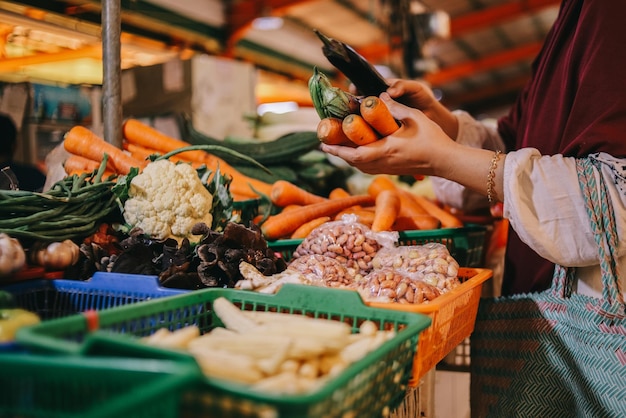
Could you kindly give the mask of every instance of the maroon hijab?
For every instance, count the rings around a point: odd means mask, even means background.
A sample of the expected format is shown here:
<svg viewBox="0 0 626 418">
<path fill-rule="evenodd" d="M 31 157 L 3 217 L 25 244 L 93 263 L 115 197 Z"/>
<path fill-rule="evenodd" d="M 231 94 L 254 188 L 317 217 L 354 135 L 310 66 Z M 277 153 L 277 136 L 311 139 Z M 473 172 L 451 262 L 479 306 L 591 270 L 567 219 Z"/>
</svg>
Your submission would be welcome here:
<svg viewBox="0 0 626 418">
<path fill-rule="evenodd" d="M 532 77 L 508 115 L 499 120 L 498 129 L 506 144 L 508 150 L 530 147 L 536 148 L 544 155 L 562 154 L 569 157 L 582 157 L 592 153 L 605 152 L 621 158 L 626 158 L 626 47 L 626 1 L 588 0 L 563 0 L 558 16 L 538 56 L 533 63 Z M 510 294 L 544 290 L 550 285 L 555 265 L 542 258 L 522 242 L 513 230 L 509 230 L 509 238 L 502 294 Z M 554 237 L 555 242 L 569 239 L 564 237 Z"/>
</svg>

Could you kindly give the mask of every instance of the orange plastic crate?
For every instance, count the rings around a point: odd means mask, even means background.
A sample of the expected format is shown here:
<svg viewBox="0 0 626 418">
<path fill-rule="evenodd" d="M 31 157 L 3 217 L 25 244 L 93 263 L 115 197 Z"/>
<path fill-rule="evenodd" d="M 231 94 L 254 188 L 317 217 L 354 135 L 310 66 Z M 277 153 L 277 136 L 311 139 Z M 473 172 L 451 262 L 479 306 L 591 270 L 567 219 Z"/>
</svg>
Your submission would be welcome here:
<svg viewBox="0 0 626 418">
<path fill-rule="evenodd" d="M 413 387 L 419 386 L 421 378 L 449 353 L 473 332 L 483 284 L 487 279 L 491 278 L 493 273 L 491 269 L 469 268 L 460 268 L 458 275 L 462 285 L 426 304 L 411 305 L 396 303 L 374 302 L 366 302 L 367 305 L 380 308 L 405 311 L 427 315 L 431 318 L 432 324 L 422 332 L 418 341 L 418 345 L 413 364 L 413 372 L 409 384 Z"/>
</svg>

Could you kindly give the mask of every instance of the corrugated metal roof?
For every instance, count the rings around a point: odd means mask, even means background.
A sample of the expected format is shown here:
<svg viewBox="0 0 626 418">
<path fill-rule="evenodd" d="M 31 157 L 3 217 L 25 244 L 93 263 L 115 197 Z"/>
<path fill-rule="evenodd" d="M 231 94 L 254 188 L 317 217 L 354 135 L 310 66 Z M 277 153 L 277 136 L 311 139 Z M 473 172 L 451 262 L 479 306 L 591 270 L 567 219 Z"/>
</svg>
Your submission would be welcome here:
<svg viewBox="0 0 626 418">
<path fill-rule="evenodd" d="M 207 10 L 222 11 L 211 14 L 212 20 L 208 22 L 204 13 L 193 14 L 193 7 L 179 11 L 175 0 L 135 0 L 131 2 L 123 1 L 123 29 L 154 37 L 165 43 L 199 49 L 214 54 L 222 54 L 255 63 L 260 67 L 305 82 L 315 66 L 333 75 L 333 68 L 321 53 L 321 44 L 313 29 L 351 45 L 373 63 L 388 66 L 395 75 L 406 77 L 417 76 L 429 82 L 441 95 L 443 101 L 450 106 L 478 111 L 509 103 L 528 78 L 531 64 L 557 15 L 560 0 L 422 0 L 420 4 L 425 12 L 445 11 L 450 20 L 450 36 L 445 39 L 416 39 L 420 46 L 411 46 L 408 28 L 414 18 L 416 0 L 202 0 L 193 4 Z M 95 0 L 29 0 L 22 2 L 0 1 L 1 4 L 24 4 L 71 15 L 74 19 L 98 22 L 102 2 Z M 264 14 L 283 17 L 282 28 L 270 31 L 255 30 L 251 24 L 253 19 Z"/>
</svg>

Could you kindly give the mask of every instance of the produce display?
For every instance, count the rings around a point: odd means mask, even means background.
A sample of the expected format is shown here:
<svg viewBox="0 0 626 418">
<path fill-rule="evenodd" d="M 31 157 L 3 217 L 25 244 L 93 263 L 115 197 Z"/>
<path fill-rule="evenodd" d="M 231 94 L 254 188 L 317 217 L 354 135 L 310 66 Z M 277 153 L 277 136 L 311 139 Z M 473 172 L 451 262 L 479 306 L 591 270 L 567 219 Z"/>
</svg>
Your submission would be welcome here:
<svg viewBox="0 0 626 418">
<path fill-rule="evenodd" d="M 381 303 L 411 306 L 430 304 L 460 287 L 459 266 L 444 244 L 400 245 L 398 232 L 462 227 L 464 222 L 436 202 L 414 193 L 389 176 L 373 176 L 365 192 L 351 193 L 345 185 L 345 170 L 334 165 L 318 149 L 320 142 L 361 146 L 391 134 L 400 127 L 380 98 L 356 96 L 332 86 L 326 76 L 316 69 L 308 84 L 320 122 L 317 132 L 292 132 L 265 143 L 232 138 L 216 140 L 197 131 L 188 118 L 183 116 L 181 141 L 131 118 L 124 121 L 122 148 L 114 147 L 83 126 L 72 127 L 64 136 L 63 147 L 69 154 L 63 163 L 66 175 L 45 192 L 0 190 L 0 284 L 30 279 L 29 268 L 74 282 L 91 280 L 96 272 L 157 276 L 159 290 L 218 288 L 205 292 L 177 292 L 194 297 L 230 289 L 247 290 L 239 293 L 259 298 L 254 292 L 276 295 L 304 290 L 287 284 L 308 285 L 308 291 L 327 306 L 329 287 L 350 290 L 347 297 L 366 305 Z M 386 314 L 377 314 L 375 319 L 350 320 L 349 306 L 342 306 L 336 317 L 325 305 L 319 316 L 296 305 L 307 304 L 292 294 L 296 307 L 288 311 L 275 304 L 263 311 L 223 297 L 182 308 L 183 315 L 158 313 L 158 319 L 147 321 L 143 312 L 138 323 L 152 327 L 139 337 L 140 345 L 188 351 L 208 378 L 244 386 L 258 397 L 306 396 L 334 385 L 340 389 L 350 377 L 349 394 L 361 408 L 369 408 L 359 397 L 374 389 L 384 408 L 407 387 L 399 380 L 409 377 L 409 358 L 416 355 L 417 335 L 403 336 L 403 324 L 418 320 L 390 314 L 391 324 L 381 324 Z M 56 320 L 13 306 L 11 295 L 0 290 L 0 343 L 13 343 L 20 328 Z M 273 248 L 274 243 L 288 239 L 301 240 L 288 258 Z M 141 299 L 127 299 L 122 304 L 165 307 L 178 295 L 157 306 Z M 81 306 L 77 312 L 98 311 L 87 318 L 100 320 L 101 309 Z M 331 389 L 326 402 L 341 402 L 344 394 Z M 140 335 L 135 325 L 118 329 Z M 380 387 L 381 368 L 389 381 Z M 356 362 L 363 363 L 364 371 L 356 373 Z M 196 322 L 183 318 L 187 315 L 199 315 Z M 221 326 L 205 328 L 213 319 Z M 206 317 L 209 308 L 216 317 Z M 380 376 L 367 383 L 373 373 Z M 167 323 L 184 319 L 184 324 Z M 394 393 L 382 393 L 395 386 Z"/>
<path fill-rule="evenodd" d="M 274 294 L 284 283 L 298 283 L 317 286 L 350 289 L 358 291 L 364 300 L 370 302 L 394 302 L 406 304 L 419 304 L 429 302 L 461 285 L 458 275 L 459 265 L 444 245 L 437 243 L 397 246 L 397 234 L 389 232 L 374 232 L 366 225 L 359 223 L 353 215 L 346 215 L 340 220 L 327 222 L 315 228 L 297 247 L 283 272 L 269 276 L 261 274 L 248 264 L 240 265 L 240 270 L 245 279 L 236 283 L 236 288 Z"/>
<path fill-rule="evenodd" d="M 226 298 L 221 297 L 214 300 L 212 307 L 224 326 L 215 328 L 201 335 L 199 326 L 191 325 L 172 331 L 162 327 L 151 335 L 142 339 L 144 343 L 159 347 L 187 350 L 196 360 L 201 369 L 208 377 L 222 379 L 250 386 L 251 390 L 292 395 L 313 391 L 326 383 L 328 379 L 338 375 L 347 367 L 395 336 L 395 330 L 380 330 L 373 321 L 364 321 L 359 327 L 359 332 L 353 333 L 350 325 L 338 321 L 276 312 L 242 311 Z"/>
<path fill-rule="evenodd" d="M 70 155 L 71 159 L 83 158 L 84 162 L 45 193 L 3 191 L 0 206 L 8 219 L 0 231 L 0 261 L 8 262 L 1 281 L 10 281 L 30 264 L 62 272 L 63 279 L 90 280 L 96 271 L 157 276 L 159 286 L 176 289 L 232 288 L 277 296 L 286 284 L 306 285 L 310 288 L 339 288 L 367 303 L 391 303 L 412 308 L 430 305 L 462 284 L 457 277 L 459 266 L 441 243 L 421 246 L 398 245 L 398 231 L 446 227 L 463 224 L 437 205 L 420 204 L 418 197 L 387 177 L 374 178 L 365 194 L 352 194 L 341 186 L 322 194 L 284 179 L 267 182 L 256 179 L 259 189 L 224 158 L 247 162 L 247 166 L 263 172 L 266 167 L 236 150 L 222 150 L 220 145 L 179 143 L 160 138 L 160 149 L 139 150 L 138 139 L 126 142 L 123 159 L 100 148 L 101 161 L 87 160 L 88 152 Z M 138 340 L 138 344 L 188 352 L 212 385 L 222 381 L 240 397 L 258 399 L 281 399 L 291 396 L 300 403 L 323 394 L 348 410 L 358 410 L 366 404 L 359 396 L 372 397 L 388 412 L 391 399 L 402 398 L 409 376 L 417 373 L 409 364 L 423 364 L 416 357 L 417 340 L 402 344 L 402 356 L 388 348 L 403 333 L 367 320 L 357 326 L 348 322 L 275 312 L 247 311 L 223 298 L 210 303 L 222 327 L 203 329 L 206 317 L 172 328 L 162 318 L 178 318 L 178 313 L 156 315 L 161 328 Z M 36 314 L 20 308 L 0 309 L 0 343 L 10 343 L 42 321 Z M 271 247 L 273 242 L 288 238 L 303 239 L 289 260 Z M 251 200 L 259 205 L 254 217 L 240 218 L 234 204 Z M 125 136 L 155 133 L 135 124 L 136 133 Z M 196 304 L 181 310 L 199 313 Z M 352 374 L 360 364 L 368 370 Z M 342 392 L 349 376 L 350 390 Z M 143 160 L 128 164 L 127 157 Z M 88 136 L 91 145 L 100 139 Z M 326 305 L 339 305 L 323 299 Z M 148 302 L 131 301 L 138 306 Z"/>
<path fill-rule="evenodd" d="M 78 126 L 69 130 L 62 144 L 70 154 L 65 162 L 66 176 L 46 192 L 0 191 L 0 233 L 7 235 L 0 243 L 0 261 L 6 260 L 0 273 L 7 278 L 32 265 L 63 272 L 63 278 L 86 280 L 96 271 L 157 275 L 162 286 L 185 289 L 198 289 L 208 287 L 233 287 L 244 279 L 240 267 L 244 262 L 266 277 L 286 272 L 288 262 L 271 248 L 272 242 L 287 238 L 304 238 L 296 253 L 293 267 L 306 272 L 316 267 L 323 255 L 315 251 L 316 232 L 323 231 L 327 239 L 332 225 L 347 216 L 355 217 L 353 226 L 360 225 L 377 234 L 398 231 L 463 226 L 455 216 L 405 189 L 386 176 L 374 177 L 366 194 L 354 195 L 339 186 L 322 195 L 283 179 L 268 183 L 242 175 L 230 164 L 237 161 L 262 172 L 266 167 L 247 153 L 256 153 L 265 162 L 282 161 L 312 146 L 311 133 L 296 132 L 264 144 L 251 144 L 229 140 L 220 144 L 196 131 L 187 122 L 185 132 L 195 140 L 193 144 L 170 137 L 133 119 L 124 122 L 124 150 L 115 149 L 84 127 Z M 364 277 L 380 244 L 369 238 L 362 246 L 368 257 L 352 257 L 336 267 L 324 260 L 335 271 L 323 279 L 328 286 L 349 285 L 353 280 L 352 270 L 358 268 Z M 258 216 L 241 220 L 236 215 L 233 203 L 258 198 Z M 329 247 L 338 254 L 353 243 L 340 241 Z M 299 141 L 287 152 L 288 141 Z"/>
</svg>

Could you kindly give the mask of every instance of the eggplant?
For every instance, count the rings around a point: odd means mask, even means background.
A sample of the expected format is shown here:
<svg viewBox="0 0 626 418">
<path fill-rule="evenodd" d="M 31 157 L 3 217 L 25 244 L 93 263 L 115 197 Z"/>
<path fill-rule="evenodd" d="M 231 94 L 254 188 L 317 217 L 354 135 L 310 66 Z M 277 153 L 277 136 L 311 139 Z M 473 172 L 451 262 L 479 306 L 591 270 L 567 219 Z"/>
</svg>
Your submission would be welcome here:
<svg viewBox="0 0 626 418">
<path fill-rule="evenodd" d="M 323 43 L 322 52 L 331 64 L 347 77 L 357 89 L 358 94 L 365 96 L 377 96 L 386 91 L 389 86 L 383 76 L 368 61 L 349 45 L 329 37 L 314 29 L 314 31 Z"/>
</svg>

